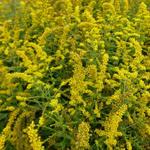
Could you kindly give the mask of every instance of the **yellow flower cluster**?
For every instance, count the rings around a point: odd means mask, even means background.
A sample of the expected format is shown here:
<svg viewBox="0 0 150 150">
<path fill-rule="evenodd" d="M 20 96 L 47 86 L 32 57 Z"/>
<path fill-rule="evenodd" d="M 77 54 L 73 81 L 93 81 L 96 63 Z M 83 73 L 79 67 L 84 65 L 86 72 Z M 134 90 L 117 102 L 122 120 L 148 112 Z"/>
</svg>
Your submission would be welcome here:
<svg viewBox="0 0 150 150">
<path fill-rule="evenodd" d="M 64 107 L 60 104 L 62 103 L 59 103 L 57 98 L 54 99 L 53 98 L 50 102 L 50 106 L 54 109 L 52 112 L 61 112 L 59 111 L 63 110 Z"/>
<path fill-rule="evenodd" d="M 114 6 L 116 11 L 119 12 L 120 12 L 120 0 L 114 0 Z"/>
<path fill-rule="evenodd" d="M 18 109 L 16 110 L 14 110 L 14 111 L 10 113 L 10 116 L 7 124 L 6 127 L 5 127 L 0 135 L 0 150 L 5 150 L 5 145 L 6 139 L 10 137 L 11 135 L 12 126 L 20 110 Z"/>
<path fill-rule="evenodd" d="M 14 79 L 15 78 L 19 78 L 24 80 L 25 81 L 29 83 L 32 83 L 34 81 L 32 76 L 30 75 L 28 75 L 24 73 L 20 73 L 14 72 L 16 73 L 8 73 L 7 75 L 7 79 L 10 80 Z"/>
<path fill-rule="evenodd" d="M 89 149 L 90 147 L 89 143 L 90 133 L 89 135 L 90 128 L 89 124 L 85 122 L 81 122 L 78 127 L 78 132 L 76 138 L 75 148 L 76 150 L 83 149 L 84 150 L 85 149 Z"/>
<path fill-rule="evenodd" d="M 124 13 L 127 13 L 129 9 L 129 0 L 124 0 Z"/>
<path fill-rule="evenodd" d="M 119 110 L 114 113 L 110 113 L 108 118 L 106 120 L 103 125 L 104 127 L 104 131 L 102 130 L 96 129 L 95 133 L 96 132 L 99 136 L 106 136 L 107 138 L 105 142 L 107 146 L 111 149 L 113 149 L 111 148 L 117 144 L 117 142 L 116 137 L 121 136 L 122 136 L 122 133 L 120 132 L 118 132 L 119 123 L 122 121 L 122 117 L 124 113 L 125 113 L 127 109 L 127 105 L 123 104 L 125 105 L 122 105 L 119 109 Z"/>
<path fill-rule="evenodd" d="M 127 149 L 128 150 L 132 150 L 132 146 L 130 141 L 126 141 Z"/>
<path fill-rule="evenodd" d="M 5 128 L 3 129 L 2 133 L 5 137 L 12 136 L 10 135 L 12 126 L 13 125 L 16 118 L 20 110 L 18 109 L 14 110 L 14 111 L 10 113 L 10 116 L 7 124 Z"/>
<path fill-rule="evenodd" d="M 147 148 L 147 143 L 150 133 L 149 121 L 150 111 L 149 107 L 150 91 L 149 81 L 150 77 L 150 56 L 149 39 L 150 31 L 149 27 L 150 23 L 150 11 L 149 13 L 150 0 L 65 0 L 4 0 L 0 2 L 0 127 L 2 131 L 0 134 L 0 149 L 9 149 L 12 145 L 16 150 L 29 149 L 27 150 L 58 149 L 74 149 L 78 150 L 87 149 L 129 149 L 127 150 Z"/>
<path fill-rule="evenodd" d="M 16 54 L 23 59 L 24 65 L 26 67 L 30 68 L 32 63 L 31 59 L 30 61 L 29 58 L 25 55 L 25 51 L 18 51 L 20 50 L 16 51 Z"/>
<path fill-rule="evenodd" d="M 36 55 L 37 59 L 39 58 L 41 60 L 46 60 L 47 59 L 47 55 L 46 52 L 44 52 L 40 46 L 34 43 L 30 42 L 26 45 L 30 47 L 31 47 L 36 51 Z M 48 61 L 49 61 L 49 60 L 48 59 Z"/>
<path fill-rule="evenodd" d="M 27 97 L 17 96 L 16 95 L 16 99 L 20 101 L 26 101 L 27 99 Z"/>
<path fill-rule="evenodd" d="M 140 63 L 143 59 L 142 53 L 142 49 L 138 41 L 137 41 L 133 38 L 130 39 L 130 40 L 133 45 L 133 46 L 135 49 L 135 59 L 134 57 L 133 61 L 130 66 L 132 67 L 133 71 L 135 71 L 139 66 L 141 69 L 142 65 Z"/>
<path fill-rule="evenodd" d="M 97 103 L 95 105 L 94 114 L 96 114 L 96 117 L 99 118 L 101 117 L 101 112 L 99 111 L 103 108 L 103 104 L 102 102 L 99 106 Z"/>
<path fill-rule="evenodd" d="M 105 14 L 109 13 L 108 14 L 110 13 L 114 15 L 116 12 L 114 7 L 112 3 L 105 2 L 104 4 L 103 2 L 103 11 Z"/>
<path fill-rule="evenodd" d="M 74 106 L 74 105 L 79 104 L 84 102 L 81 95 L 82 94 L 84 93 L 87 87 L 87 85 L 85 81 L 84 82 L 85 76 L 85 70 L 83 66 L 82 65 L 81 59 L 79 55 L 75 53 L 74 54 L 73 52 L 71 57 L 73 58 L 75 63 L 74 64 L 74 70 L 72 79 L 70 80 L 71 92 L 71 96 L 70 100 L 71 98 L 70 104 Z"/>
<path fill-rule="evenodd" d="M 25 124 L 25 120 L 28 119 L 28 123 L 31 119 L 31 117 L 32 119 L 34 115 L 34 111 L 30 112 L 32 111 L 25 111 L 21 113 L 16 119 L 14 123 L 13 129 L 11 134 L 12 134 L 11 138 L 10 140 L 17 150 L 23 149 L 23 148 L 27 149 L 31 148 L 27 139 L 28 139 L 23 132 L 23 131 Z"/>
<path fill-rule="evenodd" d="M 27 135 L 28 135 L 30 141 L 31 147 L 32 145 L 33 150 L 44 150 L 44 146 L 42 146 L 41 138 L 40 138 L 38 134 L 38 130 L 36 129 L 35 128 L 35 124 L 32 120 L 32 123 L 24 130 Z"/>
<path fill-rule="evenodd" d="M 105 53 L 102 58 L 102 64 L 100 64 L 100 70 L 97 74 L 96 85 L 95 86 L 97 89 L 97 91 L 101 91 L 104 87 L 104 84 L 103 83 L 106 76 L 107 64 L 108 64 L 109 56 L 107 53 Z"/>
<path fill-rule="evenodd" d="M 87 76 L 93 80 L 96 80 L 97 76 L 97 69 L 95 65 L 89 65 L 86 69 L 86 74 L 89 75 Z"/>
<path fill-rule="evenodd" d="M 45 119 L 42 115 L 39 119 L 39 126 L 43 126 L 45 122 Z"/>
<path fill-rule="evenodd" d="M 4 135 L 0 135 L 0 150 L 5 150 L 5 136 Z"/>
<path fill-rule="evenodd" d="M 145 14 L 149 13 L 147 9 L 147 7 L 144 2 L 142 2 L 139 7 L 137 15 L 138 15 L 142 16 L 140 15 Z"/>
</svg>

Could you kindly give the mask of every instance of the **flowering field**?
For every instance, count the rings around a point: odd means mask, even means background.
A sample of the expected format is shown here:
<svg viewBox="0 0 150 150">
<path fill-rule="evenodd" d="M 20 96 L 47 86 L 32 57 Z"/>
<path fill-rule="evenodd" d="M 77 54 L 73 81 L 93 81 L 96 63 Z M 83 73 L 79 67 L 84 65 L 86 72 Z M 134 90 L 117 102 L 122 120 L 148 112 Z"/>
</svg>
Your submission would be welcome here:
<svg viewBox="0 0 150 150">
<path fill-rule="evenodd" d="M 0 150 L 150 150 L 150 0 L 0 0 Z"/>
</svg>

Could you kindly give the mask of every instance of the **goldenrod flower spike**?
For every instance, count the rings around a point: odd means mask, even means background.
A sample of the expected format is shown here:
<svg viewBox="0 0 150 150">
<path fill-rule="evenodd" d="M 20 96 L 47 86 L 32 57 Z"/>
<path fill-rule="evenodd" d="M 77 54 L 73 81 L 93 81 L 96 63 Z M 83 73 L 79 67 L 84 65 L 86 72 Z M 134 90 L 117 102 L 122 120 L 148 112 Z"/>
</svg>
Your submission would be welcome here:
<svg viewBox="0 0 150 150">
<path fill-rule="evenodd" d="M 38 131 L 39 130 L 35 129 L 35 125 L 33 121 L 32 122 L 24 131 L 28 136 L 29 137 L 29 141 L 31 145 L 31 146 L 33 149 L 34 150 L 44 150 L 44 146 L 42 146 L 42 144 L 40 136 L 38 135 Z"/>
<path fill-rule="evenodd" d="M 5 142 L 6 140 L 5 137 L 6 139 L 5 135 L 0 135 L 0 150 L 5 150 Z"/>
<path fill-rule="evenodd" d="M 75 146 L 75 150 L 84 149 L 82 150 L 89 149 L 90 149 L 89 140 L 90 136 L 89 131 L 90 131 L 90 127 L 88 123 L 84 122 L 82 122 L 79 124 L 78 131 L 76 138 Z"/>
<path fill-rule="evenodd" d="M 110 113 L 110 114 L 106 120 L 103 125 L 104 126 L 104 130 L 102 130 L 96 129 L 95 132 L 100 136 L 106 136 L 107 138 L 105 142 L 107 146 L 111 149 L 113 148 L 113 145 L 114 147 L 117 143 L 116 137 L 121 136 L 122 136 L 122 133 L 118 131 L 119 124 L 122 120 L 122 117 L 124 113 L 125 113 L 127 109 L 127 105 L 123 104 L 125 105 L 122 105 L 120 109 L 114 113 Z"/>
</svg>

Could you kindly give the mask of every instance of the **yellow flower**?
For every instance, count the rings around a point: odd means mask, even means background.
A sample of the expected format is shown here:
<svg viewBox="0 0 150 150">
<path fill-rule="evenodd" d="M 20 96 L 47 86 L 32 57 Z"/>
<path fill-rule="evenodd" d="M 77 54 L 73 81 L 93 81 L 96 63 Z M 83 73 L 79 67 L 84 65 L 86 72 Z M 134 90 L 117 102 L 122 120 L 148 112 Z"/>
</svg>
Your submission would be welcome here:
<svg viewBox="0 0 150 150">
<path fill-rule="evenodd" d="M 20 50 L 16 51 L 16 54 L 20 57 L 21 57 L 24 63 L 24 66 L 29 68 L 31 66 L 32 62 L 33 61 L 29 60 L 30 59 L 26 56 L 25 51 L 18 51 Z"/>
<path fill-rule="evenodd" d="M 46 37 L 49 36 L 47 35 L 51 33 L 51 29 L 47 27 L 46 26 L 44 33 L 43 32 L 42 36 L 39 37 L 39 43 L 40 45 L 44 45 L 46 42 Z"/>
<path fill-rule="evenodd" d="M 63 68 L 63 66 L 61 65 L 56 67 L 51 67 L 50 70 L 53 71 L 59 70 Z"/>
<path fill-rule="evenodd" d="M 130 141 L 126 141 L 127 149 L 128 150 L 132 150 L 132 146 Z"/>
<path fill-rule="evenodd" d="M 122 133 L 117 130 L 119 126 L 119 124 L 122 120 L 122 117 L 125 112 L 127 109 L 127 104 L 126 106 L 125 104 L 121 106 L 119 110 L 114 113 L 110 113 L 108 117 L 104 123 L 103 125 L 104 127 L 104 131 L 102 130 L 96 129 L 95 132 L 100 136 L 106 136 L 107 138 L 105 142 L 109 148 L 110 149 L 117 144 L 117 140 L 115 138 L 119 136 L 122 136 Z"/>
<path fill-rule="evenodd" d="M 15 120 L 17 116 L 20 111 L 20 109 L 15 109 L 17 110 L 12 111 L 10 114 L 6 127 L 3 129 L 2 134 L 7 138 L 9 135 L 10 137 L 11 128 L 14 123 Z"/>
<path fill-rule="evenodd" d="M 128 0 L 124 0 L 124 8 L 123 8 L 125 13 L 128 11 L 129 7 L 129 1 Z"/>
<path fill-rule="evenodd" d="M 45 119 L 42 115 L 39 119 L 39 126 L 43 126 L 45 122 Z"/>
<path fill-rule="evenodd" d="M 138 75 L 138 72 L 132 72 L 134 73 L 130 73 L 130 77 L 134 79 L 136 79 Z"/>
<path fill-rule="evenodd" d="M 33 121 L 32 122 L 25 130 L 24 129 L 25 134 L 26 132 L 29 138 L 29 141 L 33 149 L 34 150 L 44 150 L 44 146 L 42 146 L 42 144 L 40 136 L 38 135 L 38 131 L 39 130 L 35 129 L 35 125 Z"/>
<path fill-rule="evenodd" d="M 110 13 L 115 14 L 116 13 L 115 10 L 114 6 L 110 3 L 105 2 L 104 4 L 103 2 L 102 8 L 103 6 L 103 11 L 105 14 Z"/>
<path fill-rule="evenodd" d="M 43 77 L 43 74 L 41 72 L 37 71 L 33 72 L 33 73 L 36 77 L 41 78 Z"/>
<path fill-rule="evenodd" d="M 78 23 L 79 21 L 80 23 L 80 10 L 79 6 L 76 6 L 75 9 L 74 13 L 74 17 Z"/>
<path fill-rule="evenodd" d="M 141 2 L 141 5 L 140 3 L 137 15 L 142 15 L 150 13 L 149 12 L 147 9 L 147 5 L 143 2 Z"/>
<path fill-rule="evenodd" d="M 104 84 L 103 83 L 106 76 L 106 74 L 107 64 L 109 59 L 109 55 L 106 53 L 104 53 L 102 57 L 102 64 L 100 64 L 100 70 L 97 74 L 96 85 L 95 86 L 97 89 L 97 91 L 101 91 L 104 87 Z"/>
<path fill-rule="evenodd" d="M 120 0 L 114 0 L 114 6 L 116 11 L 119 12 L 120 12 Z"/>
<path fill-rule="evenodd" d="M 4 94 L 9 95 L 10 94 L 10 90 L 9 89 L 7 90 L 0 90 L 0 94 Z"/>
<path fill-rule="evenodd" d="M 90 113 L 83 108 L 80 108 L 81 111 L 86 118 L 90 118 Z"/>
<path fill-rule="evenodd" d="M 95 65 L 89 65 L 86 70 L 86 71 L 88 75 L 91 79 L 96 79 L 97 75 L 97 69 Z"/>
<path fill-rule="evenodd" d="M 83 100 L 81 94 L 86 93 L 87 91 L 87 83 L 88 82 L 84 81 L 86 73 L 85 69 L 82 65 L 82 62 L 80 56 L 76 53 L 72 52 L 71 55 L 72 60 L 73 58 L 74 64 L 73 76 L 70 80 L 70 84 L 69 82 L 71 89 L 71 99 L 69 103 L 70 103 L 70 104 L 75 106 L 77 104 L 83 103 Z"/>
<path fill-rule="evenodd" d="M 26 101 L 27 99 L 27 97 L 19 96 L 20 95 L 16 96 L 16 99 L 20 101 Z"/>
<path fill-rule="evenodd" d="M 28 90 L 32 88 L 33 84 L 28 84 L 27 87 Z"/>
<path fill-rule="evenodd" d="M 23 107 L 27 106 L 27 103 L 25 102 L 20 102 L 19 105 Z"/>
<path fill-rule="evenodd" d="M 83 149 L 89 149 L 90 148 L 89 141 L 90 136 L 89 132 L 90 128 L 89 124 L 85 122 L 81 122 L 78 127 L 78 131 L 76 139 L 75 148 L 76 150 Z"/>
<path fill-rule="evenodd" d="M 69 108 L 68 111 L 72 117 L 75 113 L 75 109 L 73 108 Z"/>
<path fill-rule="evenodd" d="M 100 113 L 100 108 L 98 108 L 98 104 L 96 103 L 95 105 L 94 114 L 96 114 L 96 117 L 99 118 L 100 118 L 101 114 Z"/>
<path fill-rule="evenodd" d="M 57 108 L 58 103 L 58 99 L 53 99 L 50 101 L 50 105 L 55 108 L 56 106 Z"/>
<path fill-rule="evenodd" d="M 45 51 L 43 51 L 42 47 L 34 43 L 31 42 L 27 44 L 27 46 L 32 47 L 34 50 L 35 48 L 37 58 L 39 58 L 41 60 L 46 60 L 47 59 L 47 55 Z"/>
<path fill-rule="evenodd" d="M 23 80 L 28 82 L 31 83 L 33 82 L 33 77 L 30 75 L 28 75 L 24 73 L 14 72 L 16 73 L 11 73 L 7 74 L 7 78 L 10 80 L 14 78 L 19 78 L 23 79 Z"/>
<path fill-rule="evenodd" d="M 130 114 L 128 113 L 127 112 L 127 116 L 130 123 L 133 124 L 134 123 L 133 119 L 132 119 Z"/>
<path fill-rule="evenodd" d="M 146 124 L 145 125 L 146 132 L 149 136 L 150 134 L 150 125 Z"/>
<path fill-rule="evenodd" d="M 6 109 L 8 111 L 14 111 L 15 109 L 15 107 L 13 106 L 7 106 Z"/>
<path fill-rule="evenodd" d="M 6 142 L 5 137 L 2 133 L 2 135 L 0 135 L 0 150 L 5 150 L 5 140 Z"/>
<path fill-rule="evenodd" d="M 56 95 L 56 97 L 54 99 L 53 98 L 50 102 L 50 106 L 54 107 L 53 108 L 53 111 L 51 112 L 59 112 L 64 108 L 61 103 L 59 103 L 57 98 L 56 98 L 58 96 L 60 95 Z"/>
<path fill-rule="evenodd" d="M 59 103 L 55 109 L 54 108 L 54 112 L 61 112 L 59 111 L 63 110 L 64 107 Z"/>
<path fill-rule="evenodd" d="M 4 52 L 5 55 L 8 55 L 9 53 L 9 49 L 7 47 Z"/>
</svg>

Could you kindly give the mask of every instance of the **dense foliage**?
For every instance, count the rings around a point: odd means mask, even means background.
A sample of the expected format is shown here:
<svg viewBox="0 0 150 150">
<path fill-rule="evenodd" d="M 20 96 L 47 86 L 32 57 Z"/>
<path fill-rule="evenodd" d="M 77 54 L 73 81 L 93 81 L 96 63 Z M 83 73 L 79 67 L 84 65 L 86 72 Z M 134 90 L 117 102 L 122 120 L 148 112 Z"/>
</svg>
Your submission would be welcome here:
<svg viewBox="0 0 150 150">
<path fill-rule="evenodd" d="M 148 150 L 150 146 L 150 81 L 150 0 L 61 0 L 1 0 L 0 3 L 0 150 L 113 150 Z"/>
</svg>

